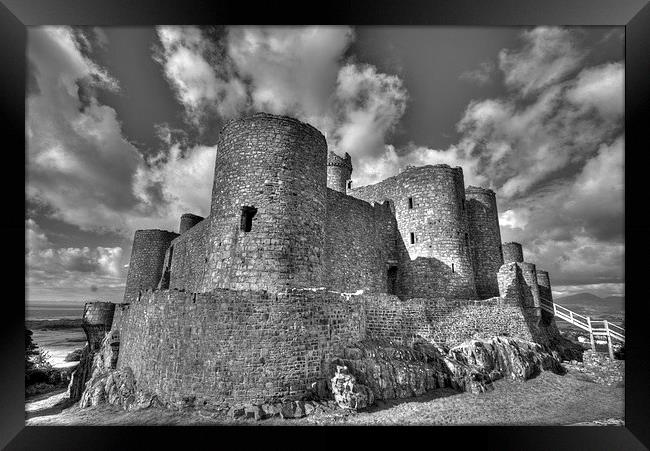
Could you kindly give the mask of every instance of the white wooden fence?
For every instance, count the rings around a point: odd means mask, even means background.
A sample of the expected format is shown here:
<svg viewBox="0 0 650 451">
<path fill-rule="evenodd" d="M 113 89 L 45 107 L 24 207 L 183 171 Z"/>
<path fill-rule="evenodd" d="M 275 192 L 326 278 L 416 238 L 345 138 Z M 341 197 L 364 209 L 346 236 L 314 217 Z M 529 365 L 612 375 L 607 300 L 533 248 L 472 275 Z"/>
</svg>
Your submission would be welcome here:
<svg viewBox="0 0 650 451">
<path fill-rule="evenodd" d="M 553 302 L 553 301 L 544 298 L 540 298 L 540 305 L 542 309 L 554 314 L 556 318 L 566 321 L 588 332 L 590 336 L 591 347 L 595 351 L 595 336 L 604 336 L 607 340 L 610 358 L 614 359 L 612 344 L 612 338 L 625 343 L 625 332 L 623 328 L 606 320 L 593 320 L 587 316 L 581 315 Z"/>
</svg>

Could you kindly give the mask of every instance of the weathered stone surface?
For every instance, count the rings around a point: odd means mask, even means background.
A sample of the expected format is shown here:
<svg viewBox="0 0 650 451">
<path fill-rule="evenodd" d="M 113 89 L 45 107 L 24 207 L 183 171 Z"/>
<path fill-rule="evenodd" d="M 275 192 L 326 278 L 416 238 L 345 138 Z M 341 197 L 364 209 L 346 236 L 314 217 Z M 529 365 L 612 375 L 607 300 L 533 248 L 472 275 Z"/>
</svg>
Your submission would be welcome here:
<svg viewBox="0 0 650 451">
<path fill-rule="evenodd" d="M 346 348 L 341 358 L 332 360 L 332 390 L 339 407 L 352 409 L 356 398 L 362 399 L 357 408 L 370 406 L 373 398 L 382 400 L 418 396 L 434 388 L 448 387 L 477 394 L 492 389 L 492 382 L 503 377 L 522 380 L 532 377 L 544 369 L 560 373 L 562 368 L 558 360 L 538 344 L 505 337 L 495 337 L 490 340 L 472 340 L 447 350 L 425 342 L 415 343 L 412 348 L 382 341 L 365 341 Z M 373 396 L 365 395 L 367 387 Z"/>
<path fill-rule="evenodd" d="M 337 403 L 342 408 L 354 410 L 366 408 L 374 403 L 374 396 L 369 388 L 357 382 L 356 378 L 349 372 L 347 366 L 341 365 L 336 365 L 334 375 L 331 380 L 332 392 Z"/>
<path fill-rule="evenodd" d="M 452 348 L 449 352 L 449 356 L 460 362 L 475 366 L 488 373 L 492 380 L 503 377 L 515 380 L 526 380 L 538 374 L 543 370 L 552 371 L 562 375 L 564 371 L 557 358 L 547 351 L 540 345 L 535 343 L 506 337 L 495 337 L 490 340 L 481 341 L 477 340 L 472 340 Z"/>
</svg>

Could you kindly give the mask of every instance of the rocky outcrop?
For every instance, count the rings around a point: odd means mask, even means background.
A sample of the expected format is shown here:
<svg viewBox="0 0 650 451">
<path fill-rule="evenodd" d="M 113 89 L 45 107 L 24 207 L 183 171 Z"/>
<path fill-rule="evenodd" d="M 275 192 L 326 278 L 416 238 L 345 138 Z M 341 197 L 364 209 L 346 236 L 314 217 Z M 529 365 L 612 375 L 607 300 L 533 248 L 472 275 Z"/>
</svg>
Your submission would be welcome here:
<svg viewBox="0 0 650 451">
<path fill-rule="evenodd" d="M 131 368 L 127 367 L 120 369 L 116 369 L 119 346 L 119 335 L 117 331 L 111 331 L 104 336 L 100 348 L 93 354 L 89 380 L 85 384 L 83 392 L 80 397 L 79 407 L 83 408 L 98 405 L 105 403 L 121 407 L 126 410 L 138 409 L 161 404 L 155 395 L 139 390 Z"/>
<path fill-rule="evenodd" d="M 514 380 L 525 380 L 537 375 L 543 370 L 548 370 L 560 374 L 565 372 L 558 359 L 539 344 L 522 340 L 506 337 L 495 337 L 489 340 L 470 340 L 450 349 L 449 356 L 455 360 L 474 367 L 489 374 L 491 380 L 506 378 Z"/>
<path fill-rule="evenodd" d="M 430 390 L 443 387 L 450 387 L 460 391 L 480 393 L 493 389 L 492 381 L 503 378 L 525 380 L 546 369 L 562 374 L 563 370 L 558 359 L 538 344 L 508 337 L 495 337 L 489 340 L 470 340 L 448 350 L 425 342 L 415 343 L 412 348 L 385 341 L 365 341 L 345 348 L 341 357 L 332 360 L 330 367 L 330 388 L 338 405 L 342 408 L 354 410 L 370 406 L 374 399 L 383 400 L 419 396 Z"/>
<path fill-rule="evenodd" d="M 75 402 L 81 398 L 85 385 L 92 373 L 92 367 L 94 355 L 95 353 L 91 351 L 86 344 L 82 351 L 79 363 L 71 374 L 70 381 L 68 385 L 67 396 L 71 400 Z"/>
<path fill-rule="evenodd" d="M 362 384 L 357 383 L 356 379 L 345 365 L 336 365 L 335 373 L 331 380 L 331 389 L 335 400 L 340 407 L 354 410 L 366 408 L 374 403 L 374 395 L 371 389 Z"/>
</svg>

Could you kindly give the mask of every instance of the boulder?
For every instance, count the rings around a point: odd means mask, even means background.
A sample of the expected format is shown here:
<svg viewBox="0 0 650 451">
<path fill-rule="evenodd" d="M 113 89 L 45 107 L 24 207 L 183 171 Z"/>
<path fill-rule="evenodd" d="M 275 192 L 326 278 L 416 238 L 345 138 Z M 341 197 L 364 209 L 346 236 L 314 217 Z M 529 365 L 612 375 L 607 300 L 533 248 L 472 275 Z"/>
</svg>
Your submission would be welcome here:
<svg viewBox="0 0 650 451">
<path fill-rule="evenodd" d="M 374 403 L 374 396 L 371 389 L 362 384 L 358 383 L 355 377 L 351 374 L 346 365 L 337 365 L 334 374 L 331 380 L 331 387 L 334 398 L 340 408 L 355 410 L 366 408 Z"/>
</svg>

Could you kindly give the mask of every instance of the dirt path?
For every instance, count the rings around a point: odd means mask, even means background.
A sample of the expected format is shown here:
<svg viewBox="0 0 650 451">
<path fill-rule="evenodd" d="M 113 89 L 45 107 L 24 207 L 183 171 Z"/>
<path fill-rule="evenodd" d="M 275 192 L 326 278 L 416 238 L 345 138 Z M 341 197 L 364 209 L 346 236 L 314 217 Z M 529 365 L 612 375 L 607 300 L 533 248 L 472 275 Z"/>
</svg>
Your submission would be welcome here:
<svg viewBox="0 0 650 451">
<path fill-rule="evenodd" d="M 48 403 L 32 404 L 27 414 L 27 425 L 186 425 L 209 424 L 288 425 L 438 425 L 487 424 L 498 425 L 570 425 L 579 423 L 586 424 L 621 424 L 624 417 L 624 388 L 593 383 L 570 374 L 561 376 L 546 371 L 539 376 L 525 382 L 496 381 L 494 391 L 476 395 L 469 393 L 459 393 L 450 389 L 439 389 L 417 398 L 381 403 L 367 411 L 354 414 L 342 411 L 332 414 L 315 415 L 295 420 L 284 420 L 277 418 L 262 421 L 215 418 L 200 412 L 179 412 L 156 408 L 127 412 L 113 406 L 79 409 L 77 405 L 61 410 L 61 400 L 52 400 Z"/>
</svg>

